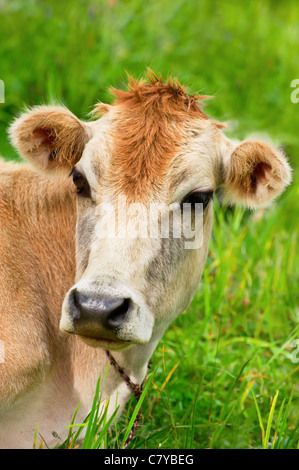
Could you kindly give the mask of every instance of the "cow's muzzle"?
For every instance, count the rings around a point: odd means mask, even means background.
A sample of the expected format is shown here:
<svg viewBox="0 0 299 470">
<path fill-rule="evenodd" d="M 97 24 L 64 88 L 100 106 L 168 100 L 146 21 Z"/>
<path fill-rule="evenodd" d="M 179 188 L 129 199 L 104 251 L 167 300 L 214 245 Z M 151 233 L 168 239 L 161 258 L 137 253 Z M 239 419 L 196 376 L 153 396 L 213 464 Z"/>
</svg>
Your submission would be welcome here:
<svg viewBox="0 0 299 470">
<path fill-rule="evenodd" d="M 104 296 L 100 296 L 96 294 L 86 295 L 80 292 L 75 289 L 70 297 L 75 325 L 77 324 L 79 330 L 86 327 L 88 325 L 99 325 L 108 330 L 114 331 L 122 325 L 127 319 L 132 308 L 132 301 L 128 298 L 117 298 Z"/>
<path fill-rule="evenodd" d="M 132 296 L 129 288 L 112 287 L 107 284 L 105 289 L 98 283 L 90 281 L 81 280 L 69 290 L 64 300 L 62 308 L 62 314 L 60 322 L 60 330 L 66 333 L 78 335 L 84 341 L 93 346 L 98 347 L 112 349 L 121 349 L 126 348 L 131 344 L 144 344 L 150 341 L 152 335 L 154 320 L 153 316 L 140 297 L 138 298 L 136 293 Z"/>
<path fill-rule="evenodd" d="M 96 345 L 96 342 L 106 343 L 124 342 L 118 338 L 118 333 L 123 325 L 127 322 L 134 309 L 132 300 L 129 298 L 123 298 L 104 296 L 93 293 L 86 294 L 75 289 L 70 293 L 69 300 L 69 309 L 72 319 L 74 330 L 73 332 L 78 335 L 87 342 Z"/>
</svg>

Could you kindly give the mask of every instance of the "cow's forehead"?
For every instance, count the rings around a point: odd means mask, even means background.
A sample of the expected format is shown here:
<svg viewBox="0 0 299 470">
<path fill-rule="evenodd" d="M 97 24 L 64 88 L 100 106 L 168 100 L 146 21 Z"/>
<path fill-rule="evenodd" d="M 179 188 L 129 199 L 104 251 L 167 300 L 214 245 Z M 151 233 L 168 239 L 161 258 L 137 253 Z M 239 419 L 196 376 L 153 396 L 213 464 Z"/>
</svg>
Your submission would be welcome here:
<svg viewBox="0 0 299 470">
<path fill-rule="evenodd" d="M 159 191 L 160 187 L 165 187 L 165 183 L 169 175 L 180 179 L 180 165 L 186 169 L 184 153 L 193 153 L 192 143 L 196 138 L 196 134 L 205 129 L 212 121 L 203 113 L 198 104 L 200 97 L 189 96 L 183 88 L 176 82 L 162 83 L 158 78 L 149 83 L 131 81 L 128 91 L 112 90 L 116 100 L 112 106 L 98 105 L 97 111 L 105 114 L 92 126 L 93 138 L 87 146 L 81 162 L 92 186 L 96 186 L 98 180 L 103 176 L 111 188 L 117 188 L 117 192 L 125 195 L 130 201 L 143 200 L 145 196 Z M 192 171 L 192 159 L 189 155 L 189 171 Z M 207 180 L 204 185 L 212 185 Z M 207 169 L 210 165 L 207 160 Z M 217 126 L 213 125 L 215 131 Z"/>
</svg>

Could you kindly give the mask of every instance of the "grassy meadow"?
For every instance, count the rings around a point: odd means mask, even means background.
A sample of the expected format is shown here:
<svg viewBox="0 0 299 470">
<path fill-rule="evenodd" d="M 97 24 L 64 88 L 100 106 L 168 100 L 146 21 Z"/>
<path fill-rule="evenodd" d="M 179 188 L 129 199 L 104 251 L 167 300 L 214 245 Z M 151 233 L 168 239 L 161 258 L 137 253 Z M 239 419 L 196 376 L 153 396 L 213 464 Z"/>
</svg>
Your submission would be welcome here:
<svg viewBox="0 0 299 470">
<path fill-rule="evenodd" d="M 139 78 L 149 67 L 164 77 L 175 76 L 193 92 L 198 91 L 215 97 L 206 104 L 205 112 L 219 120 L 231 122 L 228 137 L 239 139 L 253 135 L 268 137 L 286 150 L 293 168 L 293 183 L 282 196 L 271 205 L 253 213 L 243 209 L 221 207 L 215 197 L 215 221 L 209 256 L 203 278 L 193 302 L 164 335 L 154 355 L 149 387 L 144 397 L 142 424 L 131 444 L 131 448 L 299 448 L 299 353 L 295 355 L 291 343 L 299 337 L 298 279 L 299 147 L 298 128 L 299 104 L 291 102 L 291 81 L 299 78 L 299 9 L 296 1 L 250 0 L 246 2 L 195 0 L 149 0 L 92 0 L 88 1 L 0 0 L 0 41 L 1 47 L 0 78 L 5 83 L 5 103 L 0 103 L 0 154 L 9 160 L 18 158 L 7 138 L 8 124 L 26 107 L 56 100 L 63 103 L 81 118 L 85 118 L 97 101 L 111 102 L 108 87 L 124 87 L 127 72 Z M 96 426 L 90 426 L 87 447 L 95 446 L 118 447 L 128 429 L 135 405 L 133 397 L 115 430 L 96 435 Z"/>
</svg>

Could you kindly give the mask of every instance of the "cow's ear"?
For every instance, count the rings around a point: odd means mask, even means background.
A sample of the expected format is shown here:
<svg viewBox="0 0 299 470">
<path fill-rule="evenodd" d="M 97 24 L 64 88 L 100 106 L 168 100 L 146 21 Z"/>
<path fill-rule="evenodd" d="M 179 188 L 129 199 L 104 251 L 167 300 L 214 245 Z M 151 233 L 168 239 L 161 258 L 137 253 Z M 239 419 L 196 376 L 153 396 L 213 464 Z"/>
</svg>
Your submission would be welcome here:
<svg viewBox="0 0 299 470">
<path fill-rule="evenodd" d="M 234 147 L 232 153 L 225 159 L 224 168 L 224 198 L 226 202 L 234 204 L 241 204 L 251 208 L 257 207 L 266 204 L 282 193 L 282 192 L 291 181 L 291 169 L 284 153 L 267 142 L 259 140 L 247 140 Z"/>
<path fill-rule="evenodd" d="M 32 163 L 41 170 L 48 171 L 55 171 L 60 170 L 69 172 L 74 165 L 80 160 L 85 146 L 89 139 L 88 128 L 87 124 L 81 121 L 73 114 L 68 109 L 61 106 L 37 106 L 26 112 L 11 125 L 10 130 L 11 139 L 13 144 L 24 158 Z"/>
</svg>

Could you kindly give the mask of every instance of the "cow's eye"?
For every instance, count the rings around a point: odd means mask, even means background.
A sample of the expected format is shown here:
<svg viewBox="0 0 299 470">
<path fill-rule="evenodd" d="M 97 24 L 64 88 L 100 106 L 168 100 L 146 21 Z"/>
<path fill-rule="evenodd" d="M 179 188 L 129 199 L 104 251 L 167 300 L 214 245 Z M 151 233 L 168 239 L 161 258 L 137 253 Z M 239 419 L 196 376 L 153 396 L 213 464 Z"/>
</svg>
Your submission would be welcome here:
<svg viewBox="0 0 299 470">
<path fill-rule="evenodd" d="M 203 205 L 203 210 L 206 208 L 209 202 L 213 197 L 213 191 L 204 191 L 206 192 L 198 191 L 194 191 L 190 193 L 183 199 L 181 204 L 189 203 L 190 204 L 192 209 L 195 209 L 195 204 L 198 203 Z"/>
<path fill-rule="evenodd" d="M 70 174 L 71 177 L 72 175 L 73 183 L 75 184 L 76 188 L 76 193 L 82 197 L 90 197 L 91 193 L 90 192 L 90 187 L 86 178 L 83 174 L 79 172 L 74 168 L 73 168 Z"/>
</svg>

